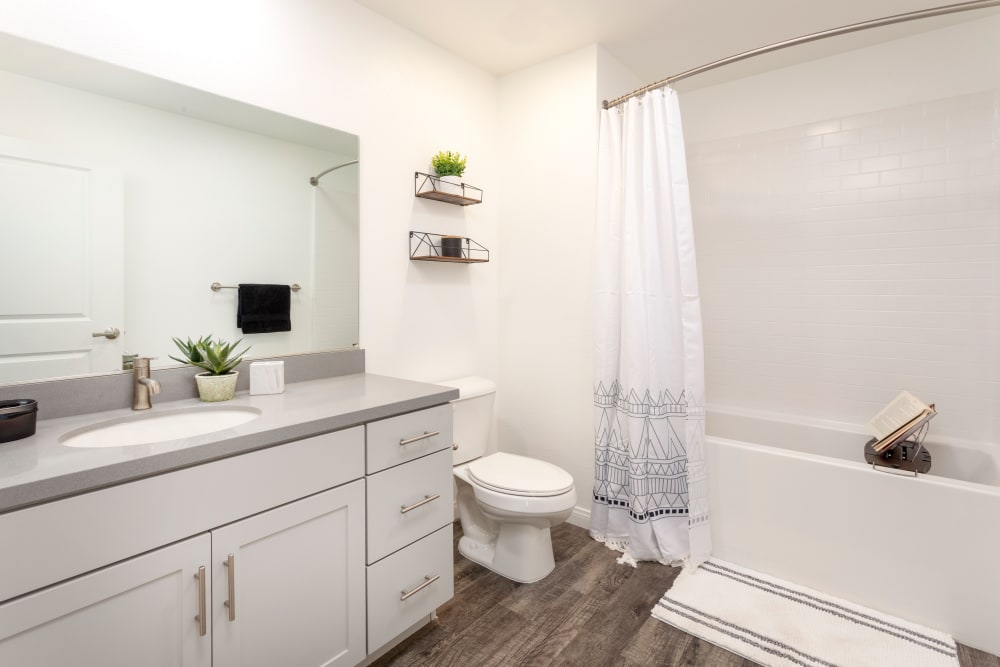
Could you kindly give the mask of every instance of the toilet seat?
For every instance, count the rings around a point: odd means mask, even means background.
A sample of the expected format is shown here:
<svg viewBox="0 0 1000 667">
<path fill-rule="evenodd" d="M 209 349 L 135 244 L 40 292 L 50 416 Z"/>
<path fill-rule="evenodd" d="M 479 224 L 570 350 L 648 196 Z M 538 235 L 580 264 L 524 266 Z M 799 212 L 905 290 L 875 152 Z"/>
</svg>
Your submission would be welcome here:
<svg viewBox="0 0 1000 667">
<path fill-rule="evenodd" d="M 571 475 L 559 467 L 549 463 L 527 457 L 500 452 L 470 462 L 467 467 L 470 480 L 481 487 L 497 493 L 526 497 L 547 497 L 558 496 L 573 490 L 573 479 Z"/>
</svg>

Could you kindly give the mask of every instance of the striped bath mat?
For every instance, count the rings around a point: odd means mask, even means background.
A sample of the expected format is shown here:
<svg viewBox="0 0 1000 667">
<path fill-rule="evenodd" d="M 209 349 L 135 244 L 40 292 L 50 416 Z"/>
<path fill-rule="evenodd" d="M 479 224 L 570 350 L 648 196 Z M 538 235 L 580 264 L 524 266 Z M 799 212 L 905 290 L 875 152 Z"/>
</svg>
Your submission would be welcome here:
<svg viewBox="0 0 1000 667">
<path fill-rule="evenodd" d="M 948 635 L 734 565 L 713 558 L 694 570 L 682 572 L 652 611 L 654 617 L 723 648 L 767 666 L 834 667 L 955 667 L 959 665 L 954 640 Z"/>
</svg>

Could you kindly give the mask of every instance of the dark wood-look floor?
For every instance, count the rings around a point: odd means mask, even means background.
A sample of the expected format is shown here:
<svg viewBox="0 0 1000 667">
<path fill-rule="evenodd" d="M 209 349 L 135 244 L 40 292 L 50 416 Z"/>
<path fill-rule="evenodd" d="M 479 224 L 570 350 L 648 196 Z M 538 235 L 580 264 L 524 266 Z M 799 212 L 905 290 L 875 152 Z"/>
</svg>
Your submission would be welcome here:
<svg viewBox="0 0 1000 667">
<path fill-rule="evenodd" d="M 654 563 L 642 563 L 636 568 L 616 564 L 617 554 L 591 539 L 586 530 L 564 523 L 552 530 L 556 570 L 539 583 L 525 585 L 511 582 L 455 553 L 455 598 L 438 610 L 438 618 L 373 664 L 378 667 L 442 666 L 461 667 L 513 666 L 634 667 L 665 666 L 752 667 L 756 664 L 652 618 L 650 611 L 680 571 Z M 1000 658 L 960 645 L 961 667 L 1000 667 Z M 456 523 L 456 544 L 461 531 Z"/>
</svg>

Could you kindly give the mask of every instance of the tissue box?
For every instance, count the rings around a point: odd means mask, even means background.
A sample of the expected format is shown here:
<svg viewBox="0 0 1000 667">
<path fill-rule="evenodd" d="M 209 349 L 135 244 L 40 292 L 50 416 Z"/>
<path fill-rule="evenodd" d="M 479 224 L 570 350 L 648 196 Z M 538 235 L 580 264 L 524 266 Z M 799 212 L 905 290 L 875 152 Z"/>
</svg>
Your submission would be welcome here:
<svg viewBox="0 0 1000 667">
<path fill-rule="evenodd" d="M 283 393 L 284 389 L 284 361 L 257 361 L 250 364 L 250 394 L 255 395 Z"/>
</svg>

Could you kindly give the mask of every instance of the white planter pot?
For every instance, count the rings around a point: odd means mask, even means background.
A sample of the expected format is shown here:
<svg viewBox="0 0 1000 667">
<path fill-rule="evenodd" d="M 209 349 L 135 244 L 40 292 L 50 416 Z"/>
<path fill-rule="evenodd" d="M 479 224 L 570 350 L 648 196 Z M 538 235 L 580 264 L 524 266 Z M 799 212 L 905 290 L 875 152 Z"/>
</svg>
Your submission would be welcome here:
<svg viewBox="0 0 1000 667">
<path fill-rule="evenodd" d="M 436 189 L 449 194 L 459 195 L 463 194 L 462 182 L 462 177 L 454 175 L 437 176 Z"/>
<path fill-rule="evenodd" d="M 197 374 L 195 377 L 200 397 L 203 402 L 216 402 L 230 400 L 234 397 L 238 376 L 238 371 L 233 371 L 225 375 L 211 375 L 206 372 Z"/>
</svg>

